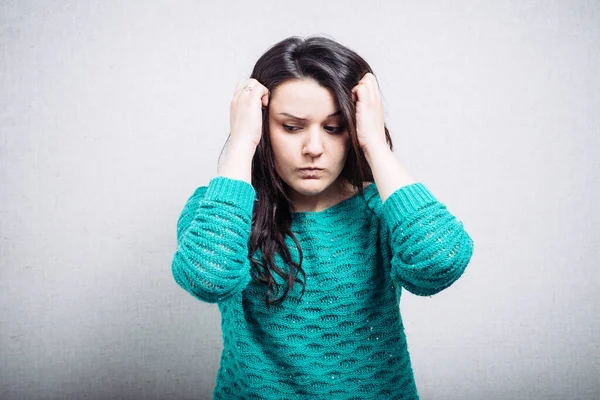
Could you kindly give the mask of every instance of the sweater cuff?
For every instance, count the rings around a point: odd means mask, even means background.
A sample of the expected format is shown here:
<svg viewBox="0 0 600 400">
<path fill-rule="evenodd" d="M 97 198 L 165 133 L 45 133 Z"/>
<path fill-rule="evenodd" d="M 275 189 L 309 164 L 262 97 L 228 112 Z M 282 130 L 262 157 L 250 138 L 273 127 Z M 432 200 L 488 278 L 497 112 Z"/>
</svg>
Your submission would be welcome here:
<svg viewBox="0 0 600 400">
<path fill-rule="evenodd" d="M 230 178 L 222 176 L 215 176 L 209 183 L 204 198 L 206 200 L 236 205 L 246 210 L 252 212 L 256 193 L 254 187 L 249 183 L 245 181 Z"/>
<path fill-rule="evenodd" d="M 428 203 L 438 201 L 435 197 L 421 181 L 401 187 L 388 197 L 383 205 L 383 211 L 385 218 L 389 221 L 403 219 L 423 206 Z"/>
</svg>

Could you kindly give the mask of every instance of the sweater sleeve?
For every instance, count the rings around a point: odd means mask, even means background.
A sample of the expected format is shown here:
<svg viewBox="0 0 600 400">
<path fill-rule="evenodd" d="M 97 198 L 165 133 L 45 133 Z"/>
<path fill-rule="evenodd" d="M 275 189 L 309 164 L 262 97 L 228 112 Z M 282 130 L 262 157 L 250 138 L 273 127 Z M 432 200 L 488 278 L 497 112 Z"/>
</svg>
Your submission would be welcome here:
<svg viewBox="0 0 600 400">
<path fill-rule="evenodd" d="M 439 292 L 453 284 L 463 273 L 471 258 L 474 247 L 473 241 L 465 230 L 462 222 L 458 221 L 447 209 L 445 205 L 439 202 L 423 183 L 417 182 L 398 189 L 388 197 L 383 205 L 384 224 L 389 230 L 387 235 L 392 256 L 391 265 L 391 278 L 410 292 L 420 296 L 430 296 Z"/>
<path fill-rule="evenodd" d="M 187 201 L 177 223 L 177 249 L 172 260 L 172 274 L 177 284 L 200 300 L 211 303 L 221 302 L 242 291 L 251 279 L 248 255 L 248 243 L 251 227 L 253 206 L 256 193 L 252 185 L 244 181 L 218 176 L 211 180 L 207 186 L 199 187 Z"/>
</svg>

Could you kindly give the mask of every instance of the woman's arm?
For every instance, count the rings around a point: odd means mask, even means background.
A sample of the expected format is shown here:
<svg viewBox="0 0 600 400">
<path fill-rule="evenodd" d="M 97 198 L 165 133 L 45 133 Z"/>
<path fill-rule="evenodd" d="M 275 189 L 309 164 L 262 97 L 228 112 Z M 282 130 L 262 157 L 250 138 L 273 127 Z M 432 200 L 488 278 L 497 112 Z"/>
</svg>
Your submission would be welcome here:
<svg viewBox="0 0 600 400">
<path fill-rule="evenodd" d="M 440 203 L 422 183 L 418 182 L 403 187 L 391 194 L 383 204 L 382 214 L 385 221 L 382 225 L 391 251 L 391 278 L 412 293 L 421 296 L 429 296 L 437 293 L 453 284 L 464 272 L 471 258 L 474 247 L 473 241 L 464 228 L 463 223 L 459 221 L 449 212 L 444 204 Z"/>
<path fill-rule="evenodd" d="M 391 275 L 394 280 L 413 294 L 425 296 L 433 295 L 448 287 L 461 276 L 469 262 L 473 252 L 473 241 L 465 230 L 463 224 L 454 217 L 434 196 L 423 184 L 414 180 L 387 146 L 383 145 L 365 149 L 365 155 L 372 169 L 375 180 L 383 205 L 384 226 L 390 230 L 384 233 L 388 238 L 392 256 Z"/>
<path fill-rule="evenodd" d="M 252 185 L 247 182 L 218 175 L 210 181 L 207 187 L 199 187 L 188 200 L 178 220 L 177 227 L 177 249 L 172 260 L 172 273 L 176 282 L 184 289 L 200 300 L 211 303 L 223 301 L 244 289 L 251 279 L 247 245 L 250 233 L 253 205 L 256 194 Z"/>
<path fill-rule="evenodd" d="M 390 195 L 397 190 L 402 187 L 415 183 L 415 179 L 408 172 L 385 142 L 374 145 L 363 147 L 365 157 L 368 162 L 373 174 L 374 179 L 382 202 L 385 202 Z"/>
</svg>

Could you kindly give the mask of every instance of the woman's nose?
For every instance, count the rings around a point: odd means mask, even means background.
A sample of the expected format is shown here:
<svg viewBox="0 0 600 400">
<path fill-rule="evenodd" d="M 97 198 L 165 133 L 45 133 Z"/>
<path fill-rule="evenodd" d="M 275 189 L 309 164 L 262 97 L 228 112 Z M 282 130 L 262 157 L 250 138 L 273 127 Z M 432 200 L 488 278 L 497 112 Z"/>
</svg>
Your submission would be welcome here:
<svg viewBox="0 0 600 400">
<path fill-rule="evenodd" d="M 314 129 L 309 132 L 307 140 L 304 147 L 303 153 L 309 155 L 313 157 L 318 156 L 323 153 L 323 147 L 321 135 L 318 129 Z"/>
</svg>

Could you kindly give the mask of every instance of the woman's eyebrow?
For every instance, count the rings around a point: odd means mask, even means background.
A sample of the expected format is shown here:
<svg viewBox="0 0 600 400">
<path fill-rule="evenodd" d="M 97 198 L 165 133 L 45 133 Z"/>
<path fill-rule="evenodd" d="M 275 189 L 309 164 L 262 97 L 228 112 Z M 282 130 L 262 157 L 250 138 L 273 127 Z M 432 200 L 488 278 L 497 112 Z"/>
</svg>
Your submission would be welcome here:
<svg viewBox="0 0 600 400">
<path fill-rule="evenodd" d="M 282 112 L 277 115 L 283 115 L 296 120 L 302 121 L 306 121 L 308 119 L 304 118 L 301 118 L 288 113 Z M 330 118 L 336 116 L 341 115 L 341 110 L 337 110 L 337 111 L 327 116 L 327 118 Z"/>
</svg>

